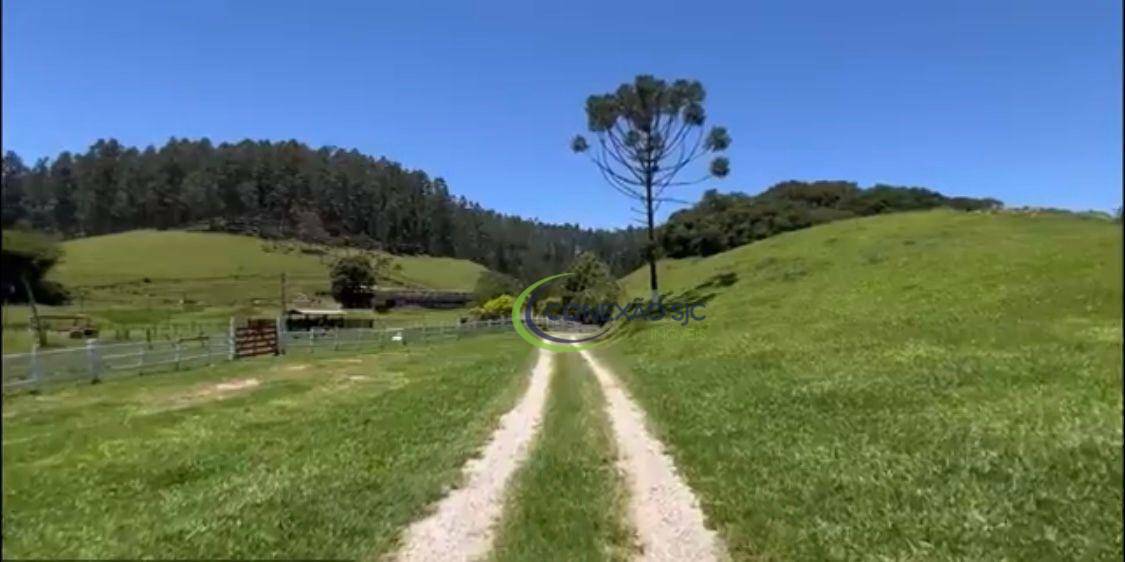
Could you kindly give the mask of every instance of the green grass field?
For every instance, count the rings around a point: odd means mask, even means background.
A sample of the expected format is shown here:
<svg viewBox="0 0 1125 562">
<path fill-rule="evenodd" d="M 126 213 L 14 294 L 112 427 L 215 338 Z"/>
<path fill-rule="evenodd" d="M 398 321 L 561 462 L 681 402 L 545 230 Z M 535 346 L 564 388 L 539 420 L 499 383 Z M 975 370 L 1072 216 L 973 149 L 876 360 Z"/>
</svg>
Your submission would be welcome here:
<svg viewBox="0 0 1125 562">
<path fill-rule="evenodd" d="M 530 351 L 524 342 L 505 334 L 366 355 L 336 354 L 241 361 L 201 370 L 109 381 L 97 386 L 82 384 L 45 394 L 3 398 L 3 558 L 375 558 L 393 549 L 398 532 L 459 479 L 462 464 L 481 446 L 502 413 L 510 408 L 525 387 Z"/>
<path fill-rule="evenodd" d="M 123 233 L 69 240 L 63 243 L 64 259 L 51 273 L 51 277 L 69 288 L 88 288 L 94 295 L 109 293 L 127 298 L 136 295 L 178 299 L 186 292 L 189 298 L 209 304 L 225 304 L 257 298 L 277 299 L 279 274 L 287 273 L 294 292 L 314 293 L 328 289 L 328 270 L 337 255 L 355 251 L 295 243 L 278 243 L 253 237 L 218 233 L 138 230 Z M 445 290 L 471 290 L 483 267 L 469 261 L 425 256 L 394 256 L 392 270 L 385 272 L 391 285 L 413 285 Z"/>
<path fill-rule="evenodd" d="M 1122 557 L 1122 233 L 1120 225 L 1059 215 L 979 214 L 938 211 L 849 220 L 782 235 L 708 258 L 661 262 L 661 286 L 669 301 L 705 303 L 703 321 L 635 323 L 613 347 L 599 351 L 643 408 L 735 560 L 1108 560 Z M 201 370 L 114 380 L 4 398 L 4 557 L 375 558 L 393 551 L 399 532 L 456 482 L 462 466 L 525 387 L 529 347 L 511 333 L 364 355 L 333 353 L 235 362 Z M 498 560 L 629 558 L 633 553 L 601 392 L 580 357 L 561 354 L 551 384 L 544 421 L 528 462 L 514 476 L 492 557 Z M 629 294 L 647 295 L 647 270 L 624 279 Z"/>
<path fill-rule="evenodd" d="M 1065 217 L 924 212 L 851 220 L 786 234 L 705 259 L 666 261 L 660 267 L 661 288 L 672 298 L 706 302 L 706 320 L 681 327 L 667 321 L 645 325 L 607 353 L 703 502 L 704 510 L 738 560 L 916 559 L 937 560 L 1065 559 L 1108 560 L 1122 557 L 1122 233 L 1120 225 Z M 624 280 L 631 294 L 647 294 L 647 270 Z"/>
<path fill-rule="evenodd" d="M 144 338 L 144 329 L 159 329 L 162 336 L 222 330 L 232 315 L 275 317 L 280 299 L 280 275 L 285 272 L 289 305 L 302 304 L 315 308 L 329 306 L 329 270 L 336 257 L 356 250 L 323 247 L 300 243 L 268 241 L 252 237 L 217 233 L 142 230 L 70 240 L 63 243 L 64 258 L 48 275 L 71 290 L 75 301 L 68 305 L 42 308 L 45 314 L 87 314 L 110 340 Z M 370 252 L 371 256 L 391 257 L 390 265 L 380 272 L 380 285 L 471 291 L 484 267 L 466 260 L 424 256 L 393 256 Z M 29 351 L 33 337 L 27 330 L 29 311 L 26 306 L 8 306 L 4 310 L 3 343 L 5 353 Z M 381 326 L 398 326 L 415 323 L 453 322 L 468 310 L 433 310 L 405 308 L 374 316 Z M 48 334 L 49 347 L 81 345 L 81 340 L 69 340 L 65 334 Z"/>
<path fill-rule="evenodd" d="M 493 558 L 498 561 L 579 560 L 629 560 L 631 535 L 626 523 L 624 488 L 614 466 L 616 455 L 612 432 L 604 410 L 604 400 L 597 382 L 581 357 L 576 354 L 557 355 L 543 427 L 526 465 L 516 474 L 498 531 Z"/>
</svg>

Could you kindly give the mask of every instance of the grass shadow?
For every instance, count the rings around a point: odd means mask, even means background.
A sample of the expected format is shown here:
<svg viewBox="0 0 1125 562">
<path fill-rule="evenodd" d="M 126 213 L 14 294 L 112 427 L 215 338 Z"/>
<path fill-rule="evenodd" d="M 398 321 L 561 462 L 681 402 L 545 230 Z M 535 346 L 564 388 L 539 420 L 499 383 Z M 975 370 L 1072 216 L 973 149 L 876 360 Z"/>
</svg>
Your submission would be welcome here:
<svg viewBox="0 0 1125 562">
<path fill-rule="evenodd" d="M 664 292 L 659 295 L 659 301 L 665 310 L 676 308 L 684 310 L 690 307 L 705 306 L 717 296 L 739 282 L 739 276 L 733 272 L 723 272 L 711 276 L 703 282 L 689 289 L 679 292 Z M 620 328 L 619 335 L 634 334 L 647 328 L 649 324 L 670 320 L 666 316 L 659 319 L 651 319 L 642 315 L 638 317 L 633 317 Z M 632 300 L 628 306 L 647 307 L 650 303 L 643 298 L 637 297 Z"/>
<path fill-rule="evenodd" d="M 701 304 L 706 305 L 714 298 L 739 281 L 737 273 L 731 272 L 722 272 L 714 275 L 692 288 L 678 293 L 665 293 L 661 295 L 661 302 L 667 305 L 679 305 L 684 306 Z"/>
</svg>

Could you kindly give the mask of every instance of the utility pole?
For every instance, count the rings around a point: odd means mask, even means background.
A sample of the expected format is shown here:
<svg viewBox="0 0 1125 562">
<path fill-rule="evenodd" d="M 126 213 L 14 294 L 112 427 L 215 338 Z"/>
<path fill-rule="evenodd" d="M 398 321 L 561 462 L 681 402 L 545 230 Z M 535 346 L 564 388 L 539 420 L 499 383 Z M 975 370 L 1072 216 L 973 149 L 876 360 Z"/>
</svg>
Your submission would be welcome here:
<svg viewBox="0 0 1125 562">
<path fill-rule="evenodd" d="M 45 334 L 41 325 L 36 303 L 31 287 L 25 275 L 21 275 L 21 280 L 27 294 L 28 299 L 32 316 L 33 329 L 34 329 L 39 347 L 46 347 Z"/>
</svg>

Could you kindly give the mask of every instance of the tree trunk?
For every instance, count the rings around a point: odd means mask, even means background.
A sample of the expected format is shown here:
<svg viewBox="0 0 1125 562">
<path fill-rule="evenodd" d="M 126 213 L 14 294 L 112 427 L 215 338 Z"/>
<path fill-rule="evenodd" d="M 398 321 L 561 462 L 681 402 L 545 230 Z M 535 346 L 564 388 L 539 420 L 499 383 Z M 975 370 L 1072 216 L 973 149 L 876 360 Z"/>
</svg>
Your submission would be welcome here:
<svg viewBox="0 0 1125 562">
<path fill-rule="evenodd" d="M 656 265 L 656 245 L 654 229 L 653 179 L 654 173 L 650 170 L 645 173 L 646 194 L 645 205 L 646 203 L 647 226 L 648 247 L 646 251 L 649 265 L 651 298 L 651 302 L 655 302 L 658 297 L 657 266 Z"/>
<path fill-rule="evenodd" d="M 30 284 L 27 279 L 26 275 L 21 275 L 21 280 L 27 295 L 28 301 L 32 315 L 32 322 L 36 338 L 36 344 L 41 348 L 46 347 L 46 341 L 44 328 L 39 317 L 36 301 Z"/>
</svg>

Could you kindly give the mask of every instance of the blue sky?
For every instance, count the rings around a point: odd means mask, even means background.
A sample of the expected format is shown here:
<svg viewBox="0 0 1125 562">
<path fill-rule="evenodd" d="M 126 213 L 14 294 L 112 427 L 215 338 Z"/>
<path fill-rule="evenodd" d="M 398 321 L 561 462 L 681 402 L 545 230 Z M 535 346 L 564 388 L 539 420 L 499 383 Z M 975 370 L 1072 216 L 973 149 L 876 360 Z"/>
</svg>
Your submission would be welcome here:
<svg viewBox="0 0 1125 562">
<path fill-rule="evenodd" d="M 108 2 L 7 0 L 3 4 L 3 147 L 28 159 L 84 149 L 99 137 L 115 137 L 129 145 L 161 144 L 170 136 L 223 140 L 295 138 L 317 146 L 355 147 L 446 178 L 453 191 L 495 209 L 554 222 L 616 227 L 630 222 L 629 203 L 606 186 L 589 163 L 568 151 L 568 139 L 586 126 L 582 106 L 587 95 L 608 91 L 639 73 L 700 79 L 707 89 L 709 122 L 727 126 L 735 140 L 729 152 L 734 172 L 725 180 L 680 191 L 677 196 L 694 201 L 706 187 L 754 192 L 786 179 L 839 179 L 925 186 L 950 194 L 997 197 L 1009 204 L 1108 209 L 1121 205 L 1122 163 L 1121 3 L 1116 1 L 768 2 L 354 2 Z"/>
</svg>

